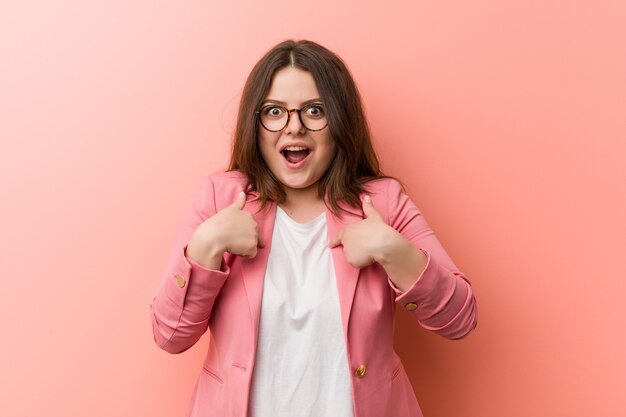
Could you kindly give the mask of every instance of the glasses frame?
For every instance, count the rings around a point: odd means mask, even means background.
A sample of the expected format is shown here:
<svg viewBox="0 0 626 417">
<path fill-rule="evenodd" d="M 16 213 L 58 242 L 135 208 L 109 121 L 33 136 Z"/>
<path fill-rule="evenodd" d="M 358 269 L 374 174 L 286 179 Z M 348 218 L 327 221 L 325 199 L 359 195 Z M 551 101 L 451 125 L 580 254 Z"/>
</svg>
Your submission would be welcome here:
<svg viewBox="0 0 626 417">
<path fill-rule="evenodd" d="M 285 129 L 288 125 L 290 121 L 291 115 L 294 111 L 297 113 L 301 124 L 306 130 L 314 132 L 320 131 L 324 129 L 328 126 L 328 120 L 326 120 L 326 124 L 322 128 L 318 129 L 312 129 L 308 128 L 302 119 L 301 115 L 301 111 L 309 107 L 316 105 L 323 107 L 325 106 L 321 103 L 316 102 L 307 104 L 299 109 L 294 108 L 292 109 L 288 109 L 283 106 L 275 104 L 268 104 L 263 106 L 255 112 L 262 127 L 268 131 L 273 132 L 280 132 Z M 264 125 L 261 119 L 261 111 L 268 107 L 278 107 L 284 109 L 287 113 L 287 119 L 284 126 L 281 129 L 275 130 L 270 129 Z"/>
</svg>

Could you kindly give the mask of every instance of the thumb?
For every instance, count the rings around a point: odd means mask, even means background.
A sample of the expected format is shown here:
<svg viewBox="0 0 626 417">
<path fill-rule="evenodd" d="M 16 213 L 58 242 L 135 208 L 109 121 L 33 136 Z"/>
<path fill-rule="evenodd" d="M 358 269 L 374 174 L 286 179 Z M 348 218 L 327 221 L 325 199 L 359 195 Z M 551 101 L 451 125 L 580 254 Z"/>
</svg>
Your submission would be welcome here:
<svg viewBox="0 0 626 417">
<path fill-rule="evenodd" d="M 336 247 L 340 245 L 342 241 L 343 237 L 343 230 L 341 230 L 331 239 L 329 240 L 328 247 L 331 249 Z"/>
<path fill-rule="evenodd" d="M 365 217 L 382 221 L 383 219 L 379 212 L 375 209 L 372 203 L 371 198 L 368 194 L 364 197 L 363 204 L 363 211 L 365 215 Z"/>
<path fill-rule="evenodd" d="M 240 191 L 236 199 L 230 206 L 238 209 L 241 210 L 244 208 L 246 201 L 246 196 L 244 191 Z"/>
</svg>

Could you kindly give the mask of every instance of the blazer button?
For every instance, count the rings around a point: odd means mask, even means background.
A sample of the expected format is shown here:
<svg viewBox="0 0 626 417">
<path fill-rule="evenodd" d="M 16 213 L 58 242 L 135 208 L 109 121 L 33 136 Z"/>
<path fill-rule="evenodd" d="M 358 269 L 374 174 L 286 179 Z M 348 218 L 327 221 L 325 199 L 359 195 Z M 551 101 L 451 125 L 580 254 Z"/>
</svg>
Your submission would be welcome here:
<svg viewBox="0 0 626 417">
<path fill-rule="evenodd" d="M 177 286 L 178 284 L 179 288 L 183 288 L 185 286 L 186 282 L 184 277 L 180 275 L 176 275 Z"/>
<path fill-rule="evenodd" d="M 363 378 L 366 372 L 366 367 L 364 364 L 360 364 L 357 368 L 355 372 L 355 375 L 359 378 Z"/>
<path fill-rule="evenodd" d="M 405 307 L 407 310 L 412 311 L 416 309 L 417 309 L 417 304 L 413 302 L 411 302 L 407 304 L 406 303 Z"/>
</svg>

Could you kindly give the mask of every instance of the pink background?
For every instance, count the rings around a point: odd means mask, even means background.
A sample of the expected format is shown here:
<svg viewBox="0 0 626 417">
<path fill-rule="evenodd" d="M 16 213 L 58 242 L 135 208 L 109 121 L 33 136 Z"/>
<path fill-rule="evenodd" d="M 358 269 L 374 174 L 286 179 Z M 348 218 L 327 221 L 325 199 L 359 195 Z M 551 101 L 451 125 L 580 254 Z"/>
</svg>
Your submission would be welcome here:
<svg viewBox="0 0 626 417">
<path fill-rule="evenodd" d="M 401 178 L 456 263 L 472 279 L 479 305 L 479 328 L 466 340 L 452 343 L 422 330 L 403 313 L 399 314 L 397 348 L 406 365 L 426 417 L 626 416 L 625 299 L 626 199 L 626 7 L 621 0 L 547 1 L 407 1 L 221 2 L 20 0 L 0 3 L 1 266 L 0 317 L 1 331 L 0 416 L 182 416 L 207 345 L 207 337 L 184 355 L 170 355 L 157 349 L 152 340 L 148 306 L 159 284 L 178 222 L 205 174 L 226 167 L 236 106 L 244 79 L 254 63 L 272 45 L 286 38 L 311 38 L 338 52 L 347 62 L 361 89 L 385 172 Z"/>
</svg>

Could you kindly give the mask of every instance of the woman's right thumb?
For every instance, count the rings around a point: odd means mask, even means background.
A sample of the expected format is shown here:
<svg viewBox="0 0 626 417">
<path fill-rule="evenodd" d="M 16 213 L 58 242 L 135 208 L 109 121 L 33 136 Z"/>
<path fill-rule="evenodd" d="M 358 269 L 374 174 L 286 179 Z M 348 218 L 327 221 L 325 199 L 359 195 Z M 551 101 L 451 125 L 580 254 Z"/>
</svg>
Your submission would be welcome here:
<svg viewBox="0 0 626 417">
<path fill-rule="evenodd" d="M 244 191 L 240 191 L 235 201 L 232 205 L 232 206 L 242 210 L 245 205 L 246 199 L 246 196 Z"/>
</svg>

